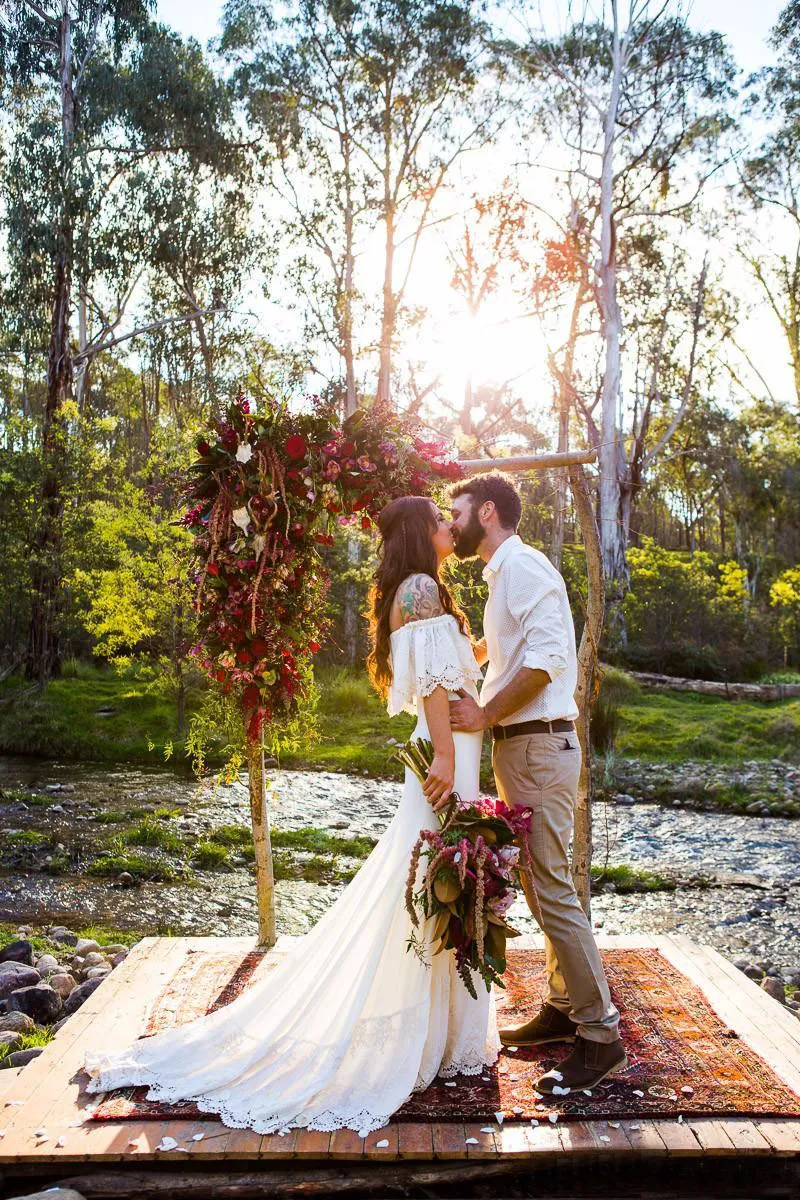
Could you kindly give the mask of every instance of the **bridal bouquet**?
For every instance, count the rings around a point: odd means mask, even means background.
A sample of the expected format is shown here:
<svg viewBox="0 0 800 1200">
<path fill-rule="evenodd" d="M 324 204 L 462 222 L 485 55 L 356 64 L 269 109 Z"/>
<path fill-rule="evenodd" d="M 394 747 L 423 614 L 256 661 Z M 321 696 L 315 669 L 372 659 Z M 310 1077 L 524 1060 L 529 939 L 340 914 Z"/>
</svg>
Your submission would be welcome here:
<svg viewBox="0 0 800 1200">
<path fill-rule="evenodd" d="M 434 954 L 453 949 L 458 972 L 469 993 L 476 998 L 472 972 L 481 975 L 489 991 L 493 982 L 503 987 L 501 976 L 506 968 L 506 939 L 520 935 L 504 918 L 514 902 L 521 874 L 525 875 L 535 896 L 528 842 L 530 811 L 510 809 L 502 800 L 483 797 L 472 803 L 465 802 L 453 791 L 446 807 L 438 813 L 440 830 L 422 830 L 412 852 L 405 897 L 407 909 L 416 930 L 421 918 L 434 918 L 431 941 Z M 430 740 L 411 740 L 392 756 L 424 782 L 435 752 Z M 423 958 L 425 946 L 414 932 L 407 946 Z M 425 864 L 420 887 L 417 882 L 421 860 Z"/>
</svg>

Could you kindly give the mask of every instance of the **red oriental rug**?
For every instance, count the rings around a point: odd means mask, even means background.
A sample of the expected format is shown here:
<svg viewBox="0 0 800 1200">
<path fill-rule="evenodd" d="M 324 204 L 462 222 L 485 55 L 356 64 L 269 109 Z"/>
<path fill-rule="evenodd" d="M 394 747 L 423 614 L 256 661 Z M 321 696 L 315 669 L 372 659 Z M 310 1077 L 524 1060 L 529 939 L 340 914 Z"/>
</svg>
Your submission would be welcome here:
<svg viewBox="0 0 800 1200">
<path fill-rule="evenodd" d="M 602 955 L 613 998 L 621 1014 L 621 1030 L 630 1064 L 626 1072 L 604 1082 L 589 1095 L 580 1093 L 542 1103 L 535 1100 L 534 1081 L 568 1053 L 569 1046 L 554 1045 L 533 1049 L 504 1050 L 495 1066 L 478 1077 L 459 1077 L 454 1081 L 436 1080 L 425 1092 L 414 1095 L 393 1118 L 405 1122 L 482 1122 L 503 1113 L 507 1121 L 544 1119 L 557 1110 L 562 1119 L 594 1119 L 637 1116 L 724 1115 L 800 1116 L 800 1100 L 763 1060 L 720 1020 L 701 990 L 655 949 L 605 950 Z M 261 950 L 242 954 L 192 951 L 153 1005 L 144 1036 L 157 1033 L 228 1004 L 246 988 L 263 977 L 273 965 Z M 509 950 L 506 991 L 497 994 L 500 1025 L 520 1023 L 537 1010 L 545 989 L 543 951 Z M 94 1120 L 149 1119 L 214 1119 L 199 1112 L 191 1102 L 168 1105 L 145 1100 L 146 1087 L 109 1092 L 94 1111 Z"/>
</svg>

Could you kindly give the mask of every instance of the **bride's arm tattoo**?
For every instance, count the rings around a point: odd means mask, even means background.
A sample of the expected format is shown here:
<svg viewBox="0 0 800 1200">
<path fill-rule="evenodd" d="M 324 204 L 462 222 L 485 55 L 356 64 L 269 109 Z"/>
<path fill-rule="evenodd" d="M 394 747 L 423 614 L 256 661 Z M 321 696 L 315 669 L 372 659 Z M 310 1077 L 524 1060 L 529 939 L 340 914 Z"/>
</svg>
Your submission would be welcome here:
<svg viewBox="0 0 800 1200">
<path fill-rule="evenodd" d="M 433 578 L 425 574 L 417 574 L 404 581 L 398 592 L 398 603 L 404 624 L 410 622 L 442 615 L 444 611 L 441 602 L 438 586 Z"/>
</svg>

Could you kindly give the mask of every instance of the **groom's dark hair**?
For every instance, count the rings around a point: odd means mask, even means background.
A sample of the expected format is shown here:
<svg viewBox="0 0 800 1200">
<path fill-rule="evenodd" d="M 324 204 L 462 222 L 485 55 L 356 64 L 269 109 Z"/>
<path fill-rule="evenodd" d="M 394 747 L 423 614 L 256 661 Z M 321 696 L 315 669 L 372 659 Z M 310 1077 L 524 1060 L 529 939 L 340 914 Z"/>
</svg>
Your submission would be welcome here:
<svg viewBox="0 0 800 1200">
<path fill-rule="evenodd" d="M 496 471 L 477 475 L 455 484 L 450 490 L 451 499 L 466 495 L 470 497 L 473 512 L 488 500 L 493 502 L 500 521 L 504 528 L 516 531 L 521 517 L 522 507 L 521 499 L 513 483 L 505 476 Z"/>
</svg>

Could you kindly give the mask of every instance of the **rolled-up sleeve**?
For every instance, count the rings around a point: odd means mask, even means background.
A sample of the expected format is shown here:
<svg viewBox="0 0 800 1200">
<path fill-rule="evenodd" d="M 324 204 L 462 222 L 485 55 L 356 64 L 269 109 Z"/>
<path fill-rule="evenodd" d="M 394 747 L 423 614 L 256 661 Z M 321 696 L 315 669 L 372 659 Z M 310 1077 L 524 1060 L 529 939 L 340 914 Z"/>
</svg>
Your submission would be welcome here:
<svg viewBox="0 0 800 1200">
<path fill-rule="evenodd" d="M 505 565 L 508 572 L 507 600 L 510 613 L 521 629 L 525 646 L 522 666 L 545 671 L 552 681 L 567 671 L 567 636 L 562 617 L 558 584 L 546 576 L 536 563 L 522 556 L 516 556 Z"/>
</svg>

